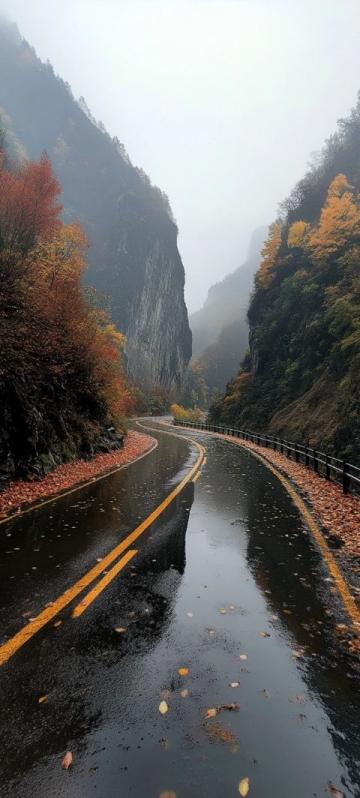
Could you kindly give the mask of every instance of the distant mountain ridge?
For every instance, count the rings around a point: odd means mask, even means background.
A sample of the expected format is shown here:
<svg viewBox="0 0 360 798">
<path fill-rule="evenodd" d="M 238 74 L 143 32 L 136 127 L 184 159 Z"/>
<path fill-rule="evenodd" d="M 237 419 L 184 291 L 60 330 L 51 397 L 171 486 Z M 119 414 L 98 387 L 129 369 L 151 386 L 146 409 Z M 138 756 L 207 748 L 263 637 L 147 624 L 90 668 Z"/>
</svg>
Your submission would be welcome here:
<svg viewBox="0 0 360 798">
<path fill-rule="evenodd" d="M 262 227 L 255 230 L 250 240 L 247 261 L 209 289 L 207 298 L 202 308 L 190 316 L 190 324 L 193 336 L 193 358 L 185 383 L 185 400 L 189 403 L 198 401 L 206 405 L 223 392 L 228 381 L 238 367 L 248 345 L 248 326 L 247 313 L 254 282 L 254 276 L 259 266 L 263 244 L 267 233 L 267 227 Z M 194 383 L 194 369 L 196 376 L 195 383 L 199 375 L 205 384 L 205 393 L 201 391 L 201 397 L 197 395 Z"/>
<path fill-rule="evenodd" d="M 190 315 L 190 324 L 193 336 L 193 356 L 196 357 L 204 351 L 210 344 L 214 343 L 222 329 L 233 322 L 242 319 L 246 320 L 246 315 L 250 296 L 253 285 L 253 280 L 259 264 L 261 251 L 267 232 L 267 227 L 261 227 L 254 231 L 250 241 L 247 259 L 243 264 L 209 289 L 207 298 L 202 308 Z"/>
<path fill-rule="evenodd" d="M 62 186 L 66 220 L 79 219 L 90 240 L 88 282 L 108 298 L 113 321 L 127 337 L 126 350 L 127 367 L 129 375 L 146 389 L 160 388 L 167 393 L 178 393 L 184 372 L 191 355 L 191 336 L 184 296 L 184 270 L 177 246 L 177 230 L 167 197 L 151 183 L 143 171 L 133 166 L 118 139 L 111 139 L 102 125 L 94 120 L 82 97 L 79 103 L 73 97 L 69 86 L 56 76 L 51 65 L 42 63 L 32 48 L 21 37 L 15 26 L 0 19 L 0 119 L 7 132 L 7 144 L 14 157 L 39 158 L 43 150 L 47 152 Z"/>
</svg>

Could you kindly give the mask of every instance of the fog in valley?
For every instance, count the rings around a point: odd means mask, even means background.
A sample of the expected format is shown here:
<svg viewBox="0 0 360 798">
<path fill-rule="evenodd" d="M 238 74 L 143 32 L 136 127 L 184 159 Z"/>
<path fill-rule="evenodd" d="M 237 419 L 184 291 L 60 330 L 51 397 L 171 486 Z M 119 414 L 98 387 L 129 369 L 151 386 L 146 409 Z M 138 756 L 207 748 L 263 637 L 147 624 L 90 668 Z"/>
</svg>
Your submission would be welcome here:
<svg viewBox="0 0 360 798">
<path fill-rule="evenodd" d="M 123 142 L 133 162 L 146 170 L 152 181 L 168 194 L 179 229 L 179 245 L 186 271 L 186 298 L 190 312 L 201 306 L 209 287 L 243 262 L 253 230 L 274 220 L 279 203 L 303 174 L 311 155 L 336 128 L 336 121 L 354 105 L 359 84 L 360 65 L 358 0 L 304 0 L 300 3 L 278 0 L 104 0 L 31 0 L 0 0 L 0 9 L 16 21 L 23 36 L 29 40 L 43 61 L 49 58 L 56 72 L 69 82 L 76 97 L 84 96 L 95 118 L 101 119 L 109 132 Z"/>
</svg>

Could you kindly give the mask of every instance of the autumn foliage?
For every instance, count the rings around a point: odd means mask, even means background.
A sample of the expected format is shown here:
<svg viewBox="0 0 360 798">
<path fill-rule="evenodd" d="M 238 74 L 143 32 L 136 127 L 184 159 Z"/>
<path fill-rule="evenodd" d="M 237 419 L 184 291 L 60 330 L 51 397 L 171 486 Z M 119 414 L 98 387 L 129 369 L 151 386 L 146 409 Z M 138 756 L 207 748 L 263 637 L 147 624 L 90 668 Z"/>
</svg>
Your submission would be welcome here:
<svg viewBox="0 0 360 798">
<path fill-rule="evenodd" d="M 314 446 L 344 457 L 355 463 L 359 461 L 360 416 L 360 192 L 356 185 L 357 173 L 350 179 L 343 172 L 336 173 L 325 189 L 322 205 L 313 219 L 305 204 L 303 218 L 294 219 L 294 212 L 272 225 L 269 232 L 249 309 L 250 333 L 250 354 L 245 357 L 238 375 L 229 383 L 225 396 L 213 405 L 210 411 L 210 421 L 255 429 L 270 429 L 273 433 L 289 439 L 312 442 Z"/>
<path fill-rule="evenodd" d="M 12 464 L 10 470 L 15 473 L 20 466 L 26 471 L 26 462 L 36 462 L 39 470 L 45 458 L 59 462 L 77 455 L 91 452 L 106 429 L 121 426 L 123 416 L 130 412 L 134 404 L 133 392 L 126 382 L 122 369 L 124 338 L 109 321 L 105 313 L 99 310 L 92 294 L 86 298 L 82 284 L 82 276 L 86 266 L 87 239 L 78 223 L 66 224 L 61 220 L 60 187 L 52 172 L 50 160 L 44 155 L 38 163 L 27 162 L 10 169 L 2 158 L 0 169 L 0 383 L 1 417 L 0 445 L 1 461 Z"/>
</svg>

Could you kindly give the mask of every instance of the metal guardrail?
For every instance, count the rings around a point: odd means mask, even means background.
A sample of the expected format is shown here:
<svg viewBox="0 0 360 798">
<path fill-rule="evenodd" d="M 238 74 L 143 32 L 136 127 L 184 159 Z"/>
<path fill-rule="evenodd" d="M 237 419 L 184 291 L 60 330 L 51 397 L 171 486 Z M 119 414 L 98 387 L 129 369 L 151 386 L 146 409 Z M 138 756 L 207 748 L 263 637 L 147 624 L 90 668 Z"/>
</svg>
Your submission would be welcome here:
<svg viewBox="0 0 360 798">
<path fill-rule="evenodd" d="M 342 459 L 324 453 L 309 446 L 292 442 L 262 433 L 257 433 L 247 430 L 243 430 L 197 422 L 187 422 L 174 419 L 175 425 L 193 428 L 227 435 L 250 441 L 266 448 L 272 448 L 298 463 L 302 463 L 327 479 L 342 484 L 344 494 L 352 493 L 360 495 L 360 468 Z"/>
</svg>

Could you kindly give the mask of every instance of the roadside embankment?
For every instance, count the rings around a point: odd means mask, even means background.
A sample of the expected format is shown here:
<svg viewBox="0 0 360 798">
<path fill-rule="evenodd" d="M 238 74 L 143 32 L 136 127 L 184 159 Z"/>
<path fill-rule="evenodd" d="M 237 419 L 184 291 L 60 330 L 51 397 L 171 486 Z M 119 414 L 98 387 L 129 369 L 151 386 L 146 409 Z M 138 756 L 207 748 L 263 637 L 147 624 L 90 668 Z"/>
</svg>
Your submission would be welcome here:
<svg viewBox="0 0 360 798">
<path fill-rule="evenodd" d="M 0 495 L 0 522 L 10 516 L 56 496 L 75 489 L 110 473 L 138 459 L 156 446 L 156 441 L 152 436 L 130 430 L 124 440 L 124 444 L 122 448 L 98 455 L 89 460 L 78 459 L 59 466 L 40 480 L 32 481 L 12 481 Z"/>
</svg>

